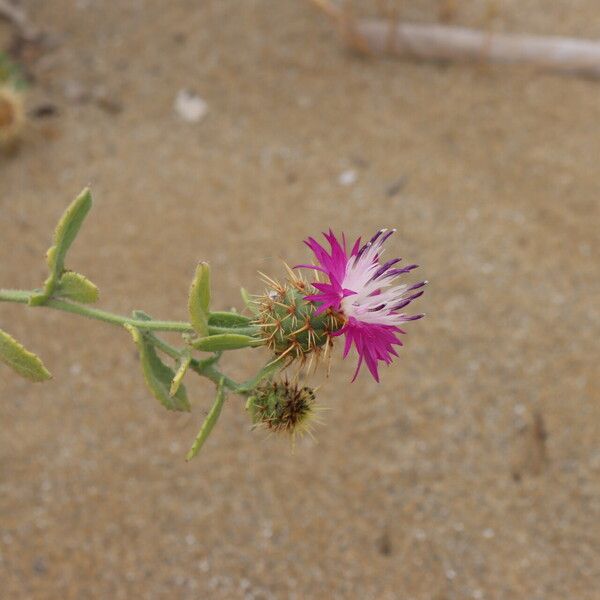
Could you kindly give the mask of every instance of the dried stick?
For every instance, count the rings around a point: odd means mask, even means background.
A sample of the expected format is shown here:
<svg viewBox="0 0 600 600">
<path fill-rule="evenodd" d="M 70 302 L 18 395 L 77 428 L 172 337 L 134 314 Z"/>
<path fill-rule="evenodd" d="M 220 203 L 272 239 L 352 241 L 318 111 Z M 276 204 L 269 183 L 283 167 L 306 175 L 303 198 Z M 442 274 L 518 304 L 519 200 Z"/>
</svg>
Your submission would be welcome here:
<svg viewBox="0 0 600 600">
<path fill-rule="evenodd" d="M 40 32 L 29 20 L 25 12 L 13 4 L 8 0 L 0 0 L 0 18 L 3 18 L 17 27 L 22 38 L 28 41 L 32 41 L 39 37 Z"/>
<path fill-rule="evenodd" d="M 600 42 L 555 36 L 541 36 L 495 33 L 460 27 L 431 24 L 417 24 L 368 19 L 355 19 L 329 0 L 309 0 L 339 25 L 346 43 L 355 50 L 377 56 L 388 55 L 426 60 L 485 62 L 511 64 L 522 64 L 564 73 L 600 77 Z"/>
</svg>

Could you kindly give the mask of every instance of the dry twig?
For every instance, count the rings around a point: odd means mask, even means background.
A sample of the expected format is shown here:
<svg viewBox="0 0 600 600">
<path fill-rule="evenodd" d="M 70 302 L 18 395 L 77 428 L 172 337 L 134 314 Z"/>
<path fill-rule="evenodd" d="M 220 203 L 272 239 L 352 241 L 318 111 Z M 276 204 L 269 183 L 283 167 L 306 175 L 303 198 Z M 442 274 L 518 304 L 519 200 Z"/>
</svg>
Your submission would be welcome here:
<svg viewBox="0 0 600 600">
<path fill-rule="evenodd" d="M 444 61 L 464 61 L 528 65 L 559 72 L 600 78 L 600 42 L 564 37 L 492 33 L 468 28 L 434 24 L 418 24 L 371 19 L 355 19 L 330 0 L 308 0 L 337 23 L 347 44 L 353 49 L 376 56 L 389 55 L 425 60 Z"/>
</svg>

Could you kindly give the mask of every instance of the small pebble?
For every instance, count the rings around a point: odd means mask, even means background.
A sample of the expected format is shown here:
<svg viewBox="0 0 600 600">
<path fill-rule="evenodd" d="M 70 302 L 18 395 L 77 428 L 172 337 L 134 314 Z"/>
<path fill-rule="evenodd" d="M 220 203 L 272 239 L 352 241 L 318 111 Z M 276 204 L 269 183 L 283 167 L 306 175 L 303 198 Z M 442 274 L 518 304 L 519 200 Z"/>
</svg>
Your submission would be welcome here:
<svg viewBox="0 0 600 600">
<path fill-rule="evenodd" d="M 339 177 L 339 184 L 345 186 L 349 186 L 355 183 L 357 179 L 357 174 L 355 170 L 350 169 L 342 172 Z"/>
<path fill-rule="evenodd" d="M 208 105 L 204 100 L 189 90 L 183 89 L 178 92 L 175 100 L 174 107 L 177 114 L 184 120 L 188 122 L 198 122 L 204 118 L 208 111 Z"/>
</svg>

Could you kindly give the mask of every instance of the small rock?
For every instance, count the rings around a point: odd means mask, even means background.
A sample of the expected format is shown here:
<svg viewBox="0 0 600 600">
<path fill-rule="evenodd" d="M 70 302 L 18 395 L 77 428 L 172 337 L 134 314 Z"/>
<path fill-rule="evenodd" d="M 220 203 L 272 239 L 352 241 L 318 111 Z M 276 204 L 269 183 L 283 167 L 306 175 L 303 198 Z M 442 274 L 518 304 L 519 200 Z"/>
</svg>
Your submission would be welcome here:
<svg viewBox="0 0 600 600">
<path fill-rule="evenodd" d="M 340 184 L 344 186 L 349 186 L 355 183 L 357 179 L 357 174 L 355 170 L 350 169 L 343 171 L 340 175 L 338 180 Z"/>
<path fill-rule="evenodd" d="M 204 118 L 208 111 L 208 105 L 204 100 L 189 90 L 183 89 L 178 92 L 175 100 L 174 107 L 177 114 L 184 120 L 188 122 L 198 122 Z"/>
</svg>

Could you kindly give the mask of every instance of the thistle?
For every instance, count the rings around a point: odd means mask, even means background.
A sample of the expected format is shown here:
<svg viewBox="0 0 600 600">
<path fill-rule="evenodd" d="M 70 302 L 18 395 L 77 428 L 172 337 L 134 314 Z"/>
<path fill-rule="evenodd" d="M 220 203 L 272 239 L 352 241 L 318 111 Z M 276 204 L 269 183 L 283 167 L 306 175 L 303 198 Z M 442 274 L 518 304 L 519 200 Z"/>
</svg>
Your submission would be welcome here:
<svg viewBox="0 0 600 600">
<path fill-rule="evenodd" d="M 393 232 L 379 231 L 366 245 L 357 240 L 349 253 L 344 237 L 339 241 L 331 231 L 326 236 L 329 252 L 311 237 L 306 242 L 315 255 L 316 263 L 297 266 L 317 273 L 310 282 L 287 267 L 288 277 L 283 284 L 263 275 L 268 287 L 263 295 L 251 297 L 242 289 L 244 301 L 253 314 L 248 317 L 234 310 L 218 311 L 212 309 L 211 270 L 207 262 L 198 263 L 189 289 L 187 322 L 155 319 L 141 310 L 135 310 L 129 315 L 122 315 L 89 306 L 99 300 L 99 289 L 84 275 L 68 268 L 69 252 L 92 206 L 91 192 L 86 189 L 68 207 L 55 229 L 53 242 L 46 255 L 48 274 L 40 286 L 30 290 L 0 289 L 0 301 L 52 309 L 97 320 L 127 329 L 139 354 L 143 378 L 151 394 L 169 411 L 191 411 L 192 404 L 184 380 L 192 371 L 216 384 L 216 397 L 187 456 L 189 460 L 197 454 L 217 423 L 229 393 L 243 397 L 253 423 L 273 432 L 288 432 L 292 438 L 310 431 L 317 411 L 314 389 L 277 374 L 295 361 L 301 365 L 329 352 L 336 336 L 345 335 L 344 358 L 354 345 L 359 357 L 355 378 L 364 360 L 375 380 L 379 379 L 378 362 L 391 363 L 403 332 L 399 326 L 424 315 L 406 315 L 402 310 L 423 293 L 425 282 L 397 284 L 396 278 L 412 271 L 416 265 L 398 268 L 399 258 L 380 263 L 384 243 Z M 0 360 L 29 381 L 42 382 L 52 377 L 42 360 L 8 333 L 0 330 Z M 246 381 L 238 382 L 221 371 L 220 360 L 225 352 L 242 350 L 263 351 L 269 350 L 266 365 Z M 20 114 L 12 111 L 14 97 L 6 94 L 0 97 L 0 127 L 13 124 Z M 180 334 L 179 343 L 169 343 L 161 333 Z"/>
<path fill-rule="evenodd" d="M 261 425 L 268 430 L 277 433 L 287 433 L 293 436 L 311 432 L 311 423 L 315 421 L 315 390 L 307 386 L 302 387 L 296 382 L 291 382 L 286 379 L 281 381 L 277 380 L 270 380 L 262 383 L 254 389 L 246 404 L 246 408 L 250 415 L 254 425 Z"/>
<path fill-rule="evenodd" d="M 408 315 L 402 310 L 422 295 L 427 281 L 421 281 L 414 284 L 396 283 L 397 278 L 417 268 L 416 263 L 398 268 L 401 258 L 394 258 L 382 264 L 380 260 L 384 250 L 384 244 L 396 230 L 381 229 L 364 245 L 358 237 L 349 253 L 344 234 L 341 243 L 331 230 L 324 235 L 330 247 L 329 253 L 312 237 L 305 242 L 315 255 L 316 264 L 297 265 L 326 276 L 329 281 L 325 283 L 316 281 L 311 284 L 319 292 L 305 296 L 305 300 L 318 303 L 317 315 L 334 311 L 341 319 L 344 326 L 332 333 L 333 337 L 345 334 L 344 359 L 354 344 L 359 359 L 353 380 L 357 377 L 364 360 L 375 381 L 379 382 L 378 363 L 383 362 L 389 365 L 398 354 L 394 347 L 403 345 L 397 335 L 406 333 L 399 327 L 405 323 L 421 319 L 425 314 Z"/>
<path fill-rule="evenodd" d="M 264 294 L 255 298 L 254 303 L 257 314 L 255 323 L 260 329 L 260 337 L 277 358 L 287 358 L 287 362 L 297 359 L 303 362 L 308 358 L 319 357 L 322 350 L 326 353 L 332 344 L 332 336 L 343 324 L 343 320 L 335 310 L 320 311 L 315 303 L 308 300 L 306 296 L 316 291 L 309 283 L 286 266 L 289 278 L 282 284 L 264 275 L 268 288 Z"/>
</svg>

